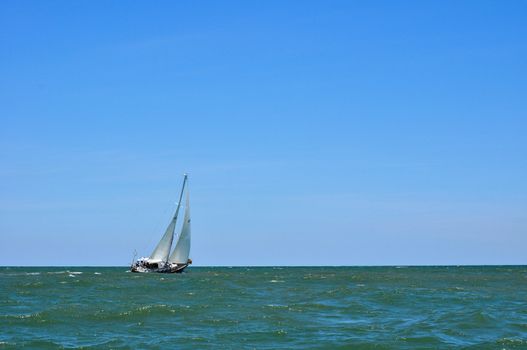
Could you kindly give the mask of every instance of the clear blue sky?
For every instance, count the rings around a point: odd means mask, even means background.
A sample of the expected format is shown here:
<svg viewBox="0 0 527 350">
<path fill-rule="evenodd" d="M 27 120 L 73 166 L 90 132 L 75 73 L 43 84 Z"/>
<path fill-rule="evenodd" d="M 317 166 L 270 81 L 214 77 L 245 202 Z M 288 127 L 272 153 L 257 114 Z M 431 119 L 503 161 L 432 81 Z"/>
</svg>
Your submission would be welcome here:
<svg viewBox="0 0 527 350">
<path fill-rule="evenodd" d="M 527 3 L 523 1 L 209 1 L 1 1 L 0 10 L 0 265 L 128 265 L 134 249 L 148 256 L 165 229 L 185 171 L 190 173 L 193 222 L 192 257 L 196 265 L 323 265 L 444 264 L 527 264 Z"/>
</svg>

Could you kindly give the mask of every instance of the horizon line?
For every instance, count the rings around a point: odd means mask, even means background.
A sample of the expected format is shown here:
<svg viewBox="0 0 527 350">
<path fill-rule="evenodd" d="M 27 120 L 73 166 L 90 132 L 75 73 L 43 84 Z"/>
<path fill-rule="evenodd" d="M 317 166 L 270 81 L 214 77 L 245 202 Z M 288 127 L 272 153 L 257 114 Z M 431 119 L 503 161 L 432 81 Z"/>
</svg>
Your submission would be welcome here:
<svg viewBox="0 0 527 350">
<path fill-rule="evenodd" d="M 383 265 L 204 265 L 188 266 L 189 268 L 193 267 L 202 268 L 293 268 L 306 268 L 349 267 L 393 267 L 397 268 L 406 267 L 523 267 L 523 266 L 527 267 L 527 263 L 523 264 L 437 264 L 405 264 Z M 0 268 L 47 268 L 64 267 L 87 268 L 129 268 L 129 265 L 0 265 Z"/>
</svg>

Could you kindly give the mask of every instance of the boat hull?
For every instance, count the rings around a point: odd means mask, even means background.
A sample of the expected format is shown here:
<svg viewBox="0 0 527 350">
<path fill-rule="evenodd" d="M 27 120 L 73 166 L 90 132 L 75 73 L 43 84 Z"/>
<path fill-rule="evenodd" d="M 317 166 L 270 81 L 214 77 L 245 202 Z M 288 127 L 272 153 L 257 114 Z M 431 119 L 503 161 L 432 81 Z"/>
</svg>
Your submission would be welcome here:
<svg viewBox="0 0 527 350">
<path fill-rule="evenodd" d="M 180 273 L 190 264 L 176 264 L 178 265 L 173 265 L 165 267 L 159 268 L 149 268 L 141 266 L 132 266 L 131 268 L 131 272 L 138 273 Z"/>
</svg>

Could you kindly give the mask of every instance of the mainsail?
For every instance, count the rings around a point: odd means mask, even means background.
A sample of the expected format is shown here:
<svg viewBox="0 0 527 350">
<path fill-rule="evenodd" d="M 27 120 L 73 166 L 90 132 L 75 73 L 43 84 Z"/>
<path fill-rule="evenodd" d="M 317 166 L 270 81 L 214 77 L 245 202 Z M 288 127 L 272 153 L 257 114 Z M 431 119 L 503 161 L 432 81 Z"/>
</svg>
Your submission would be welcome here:
<svg viewBox="0 0 527 350">
<path fill-rule="evenodd" d="M 150 256 L 150 260 L 155 261 L 167 261 L 170 251 L 172 245 L 177 218 L 179 211 L 184 190 L 187 179 L 187 175 L 185 175 L 180 195 L 179 200 L 175 213 L 164 234 L 160 241 Z M 188 202 L 188 196 L 187 199 Z"/>
<path fill-rule="evenodd" d="M 186 204 L 185 209 L 184 220 L 178 240 L 174 249 L 168 260 L 171 263 L 175 263 L 186 264 L 189 257 L 190 248 L 191 242 L 191 237 L 190 208 L 189 193 L 187 189 L 186 198 Z"/>
<path fill-rule="evenodd" d="M 166 261 L 169 254 L 170 250 L 173 240 L 174 232 L 176 224 L 176 216 L 174 216 L 167 228 L 162 238 L 150 256 L 150 260 L 155 261 Z"/>
</svg>

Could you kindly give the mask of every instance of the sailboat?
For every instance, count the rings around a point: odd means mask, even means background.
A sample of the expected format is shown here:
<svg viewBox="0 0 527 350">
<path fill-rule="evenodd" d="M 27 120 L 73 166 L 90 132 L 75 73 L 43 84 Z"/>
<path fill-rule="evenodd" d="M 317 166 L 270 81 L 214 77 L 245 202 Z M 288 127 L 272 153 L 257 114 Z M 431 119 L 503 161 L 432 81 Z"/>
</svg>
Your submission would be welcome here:
<svg viewBox="0 0 527 350">
<path fill-rule="evenodd" d="M 136 260 L 131 267 L 132 272 L 144 273 L 148 272 L 167 273 L 180 273 L 193 262 L 189 257 L 191 241 L 190 208 L 190 204 L 188 186 L 188 177 L 185 173 L 183 183 L 176 210 L 164 234 L 152 253 L 149 257 L 143 257 Z M 174 235 L 179 212 L 181 205 L 184 192 L 186 193 L 185 210 L 183 221 L 179 235 L 177 236 L 175 246 L 172 252 L 170 252 L 174 239 Z"/>
</svg>

